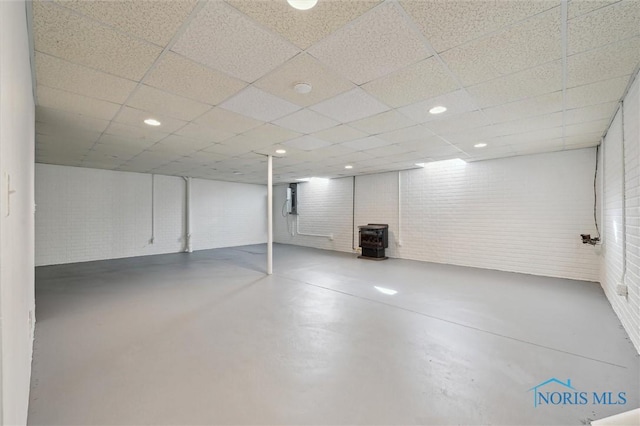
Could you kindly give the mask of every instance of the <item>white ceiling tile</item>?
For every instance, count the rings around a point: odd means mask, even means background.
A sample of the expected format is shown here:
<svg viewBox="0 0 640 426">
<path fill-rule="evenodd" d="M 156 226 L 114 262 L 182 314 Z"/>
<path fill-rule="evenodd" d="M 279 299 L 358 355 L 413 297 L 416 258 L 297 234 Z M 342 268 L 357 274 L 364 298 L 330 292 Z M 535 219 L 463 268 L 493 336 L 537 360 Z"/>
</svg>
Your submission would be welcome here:
<svg viewBox="0 0 640 426">
<path fill-rule="evenodd" d="M 75 11 L 107 24 L 113 27 L 164 47 L 168 43 L 183 22 L 190 14 L 197 2 L 196 0 L 183 0 L 179 1 L 167 0 L 141 1 L 107 1 L 65 0 L 58 3 Z"/>
<path fill-rule="evenodd" d="M 227 160 L 228 156 L 211 152 L 203 151 L 202 150 L 190 154 L 190 155 L 182 158 L 182 161 L 188 161 L 195 164 L 204 165 L 211 165 L 216 163 L 220 161 Z"/>
<path fill-rule="evenodd" d="M 492 122 L 497 123 L 519 119 L 527 117 L 560 111 L 563 109 L 562 92 L 557 90 L 556 92 L 503 104 L 485 109 L 483 110 L 485 114 Z"/>
<path fill-rule="evenodd" d="M 147 135 L 128 135 L 125 133 L 131 133 L 127 126 L 121 125 L 124 127 L 118 129 L 119 125 L 114 125 L 114 133 L 120 133 L 117 135 L 104 133 L 99 139 L 98 144 L 113 146 L 119 149 L 137 149 L 141 151 L 148 148 L 154 144 L 159 140 L 164 138 L 168 135 L 159 135 L 156 137 L 150 137 Z"/>
<path fill-rule="evenodd" d="M 432 136 L 433 132 L 427 127 L 423 125 L 418 125 L 410 127 L 376 135 L 379 138 L 391 143 L 405 142 L 423 139 L 423 138 Z"/>
<path fill-rule="evenodd" d="M 204 151 L 227 156 L 231 157 L 246 153 L 251 150 L 244 146 L 232 145 L 224 143 L 216 143 L 206 148 Z"/>
<path fill-rule="evenodd" d="M 247 17 L 225 3 L 220 1 L 211 1 L 203 8 L 174 46 L 172 50 L 195 61 L 247 82 L 253 82 L 295 55 L 299 50 L 294 46 L 260 27 Z"/>
<path fill-rule="evenodd" d="M 437 134 L 461 131 L 485 126 L 491 124 L 484 113 L 479 111 L 473 111 L 454 115 L 453 117 L 446 119 L 431 121 L 425 124 L 431 131 Z"/>
<path fill-rule="evenodd" d="M 216 105 L 243 89 L 247 84 L 240 80 L 228 76 L 220 72 L 208 68 L 172 52 L 168 52 L 159 62 L 145 79 L 144 83 L 155 88 L 212 105 Z"/>
<path fill-rule="evenodd" d="M 582 145 L 595 146 L 599 144 L 602 138 L 603 132 L 595 132 L 593 133 L 584 133 L 568 136 L 564 139 L 564 144 L 566 147 L 570 147 L 578 145 Z"/>
<path fill-rule="evenodd" d="M 361 138 L 367 136 L 367 134 L 359 130 L 353 128 L 347 125 L 342 124 L 319 132 L 313 133 L 312 136 L 326 141 L 334 143 L 338 143 Z"/>
<path fill-rule="evenodd" d="M 161 52 L 159 47 L 121 33 L 75 13 L 52 2 L 33 2 L 33 27 L 35 50 L 119 76 L 139 81 Z"/>
<path fill-rule="evenodd" d="M 169 135 L 146 125 L 146 128 L 141 126 L 133 126 L 120 123 L 112 122 L 105 131 L 105 135 L 100 139 L 103 143 L 106 135 L 112 135 L 134 144 L 150 145 L 168 136 Z"/>
<path fill-rule="evenodd" d="M 301 49 L 305 49 L 327 36 L 350 21 L 358 17 L 379 3 L 379 0 L 321 1 L 312 9 L 302 12 L 292 8 L 285 1 L 227 0 L 230 4 L 258 22 L 276 32 L 293 43 Z"/>
<path fill-rule="evenodd" d="M 300 109 L 300 107 L 294 104 L 263 91 L 252 86 L 250 86 L 234 96 L 222 103 L 220 107 L 258 120 L 267 121 L 271 121 L 292 113 Z"/>
<path fill-rule="evenodd" d="M 586 107 L 567 110 L 565 113 L 565 123 L 568 125 L 575 124 L 604 119 L 611 119 L 619 104 L 617 101 L 614 101 L 605 103 L 593 105 Z"/>
<path fill-rule="evenodd" d="M 121 105 L 80 95 L 52 88 L 42 85 L 38 85 L 37 91 L 38 101 L 38 105 L 45 107 L 84 115 L 105 120 L 111 120 L 119 109 Z"/>
<path fill-rule="evenodd" d="M 493 126 L 496 136 L 500 136 L 525 133 L 548 128 L 561 127 L 563 124 L 562 112 L 557 112 L 555 113 L 542 115 L 523 119 L 500 123 Z"/>
<path fill-rule="evenodd" d="M 193 120 L 207 111 L 211 108 L 210 106 L 196 101 L 162 91 L 142 84 L 134 93 L 126 104 L 135 108 L 175 118 L 180 120 L 189 121 Z"/>
<path fill-rule="evenodd" d="M 301 53 L 288 61 L 277 69 L 255 82 L 254 86 L 297 105 L 306 106 L 312 105 L 354 88 L 354 84 L 330 70 L 313 57 L 305 53 Z M 297 93 L 294 89 L 295 84 L 303 82 L 312 85 L 311 93 L 303 94 Z M 259 2 L 266 4 L 270 2 Z"/>
<path fill-rule="evenodd" d="M 464 86 L 468 86 L 523 70 L 561 58 L 562 52 L 561 33 L 560 28 L 561 14 L 559 8 L 556 8 L 535 16 L 521 24 L 480 39 L 446 51 L 441 56 L 451 69 L 460 79 Z"/>
<path fill-rule="evenodd" d="M 40 106 L 37 106 L 35 112 L 36 122 L 48 123 L 60 129 L 65 129 L 65 133 L 74 131 L 103 132 L 109 123 L 109 121 L 95 118 L 80 114 L 53 109 Z"/>
<path fill-rule="evenodd" d="M 345 123 L 357 120 L 389 110 L 390 108 L 377 100 L 360 88 L 356 88 L 315 105 L 310 108 L 311 109 L 336 120 Z"/>
<path fill-rule="evenodd" d="M 396 130 L 409 127 L 417 124 L 412 120 L 394 110 L 380 113 L 380 114 L 352 122 L 350 126 L 368 133 L 371 134 L 377 134 Z"/>
<path fill-rule="evenodd" d="M 364 150 L 371 149 L 387 145 L 392 145 L 384 140 L 378 138 L 374 136 L 371 136 L 352 141 L 345 142 L 340 145 L 357 150 Z"/>
<path fill-rule="evenodd" d="M 428 135 L 420 138 L 405 141 L 398 143 L 399 146 L 405 149 L 409 152 L 422 152 L 439 150 L 446 149 L 450 149 L 451 145 L 438 136 L 432 135 Z"/>
<path fill-rule="evenodd" d="M 336 126 L 338 122 L 308 109 L 303 109 L 273 122 L 273 123 L 283 127 L 300 133 L 307 134 L 324 130 Z"/>
<path fill-rule="evenodd" d="M 624 39 L 640 35 L 640 2 L 634 0 L 618 2 L 610 6 L 601 8 L 591 13 L 569 20 L 568 25 L 568 54 L 571 55 Z"/>
<path fill-rule="evenodd" d="M 401 4 L 416 22 L 436 51 L 440 52 L 495 31 L 535 15 L 551 8 L 559 6 L 560 0 L 548 1 L 509 1 L 499 0 L 477 1 L 401 1 Z"/>
<path fill-rule="evenodd" d="M 242 135 L 260 141 L 262 146 L 285 142 L 286 141 L 301 136 L 301 134 L 270 123 L 267 123 L 242 134 Z"/>
<path fill-rule="evenodd" d="M 566 92 L 566 108 L 569 109 L 579 108 L 603 103 L 604 102 L 619 100 L 628 84 L 629 78 L 625 76 L 598 82 L 568 89 Z"/>
<path fill-rule="evenodd" d="M 474 97 L 480 107 L 485 107 L 497 105 L 561 90 L 562 86 L 562 69 L 560 61 L 550 63 L 486 82 L 466 88 L 473 98 Z"/>
<path fill-rule="evenodd" d="M 92 150 L 98 152 L 115 156 L 122 159 L 126 161 L 141 153 L 144 149 L 143 147 L 117 143 L 97 143 L 93 146 Z"/>
<path fill-rule="evenodd" d="M 220 108 L 216 107 L 195 120 L 196 123 L 204 124 L 222 131 L 236 134 L 244 132 L 259 126 L 264 122 L 249 117 Z"/>
<path fill-rule="evenodd" d="M 617 2 L 621 0 L 569 0 L 568 5 L 568 18 L 571 19 L 585 14 Z"/>
<path fill-rule="evenodd" d="M 611 44 L 604 47 L 568 57 L 567 86 L 569 88 L 621 76 L 628 76 L 632 74 L 640 62 L 640 37 L 636 37 Z"/>
<path fill-rule="evenodd" d="M 420 36 L 413 30 L 404 17 L 397 4 L 389 3 L 383 3 L 351 24 L 340 29 L 308 49 L 309 53 L 340 74 L 359 85 L 383 76 L 430 56 Z"/>
<path fill-rule="evenodd" d="M 37 84 L 63 90 L 93 98 L 104 100 L 120 104 L 124 102 L 136 86 L 135 82 L 98 71 L 38 52 L 35 55 Z"/>
<path fill-rule="evenodd" d="M 384 157 L 388 157 L 413 151 L 405 146 L 400 145 L 396 144 L 388 145 L 363 151 L 363 152 L 372 156 L 376 158 Z"/>
<path fill-rule="evenodd" d="M 441 95 L 455 90 L 459 87 L 456 82 L 441 63 L 434 56 L 365 84 L 361 88 L 392 107 L 399 107 Z"/>
<path fill-rule="evenodd" d="M 565 136 L 569 137 L 584 134 L 589 134 L 598 133 L 601 135 L 603 135 L 609 124 L 610 120 L 607 118 L 599 120 L 592 121 L 569 125 L 565 126 Z"/>
<path fill-rule="evenodd" d="M 211 143 L 199 141 L 182 136 L 174 135 L 169 135 L 168 137 L 150 147 L 148 151 L 155 152 L 168 152 L 182 155 L 186 155 L 205 148 L 211 145 Z"/>
<path fill-rule="evenodd" d="M 336 144 L 328 146 L 312 151 L 316 157 L 313 158 L 314 162 L 320 159 L 324 158 L 343 157 L 356 151 L 355 149 L 340 145 L 341 144 Z"/>
<path fill-rule="evenodd" d="M 149 126 L 143 122 L 145 120 L 151 118 L 161 122 L 160 126 L 153 127 L 153 129 L 163 133 L 172 133 L 186 125 L 187 122 L 166 116 L 126 106 L 124 106 L 113 120 L 116 122 L 127 124 L 143 128 L 149 128 Z"/>
<path fill-rule="evenodd" d="M 192 122 L 175 132 L 176 134 L 198 140 L 216 142 L 221 142 L 235 136 L 235 133 L 228 132 L 215 127 L 205 125 Z"/>
<path fill-rule="evenodd" d="M 436 120 L 443 120 L 455 115 L 475 110 L 477 109 L 472 98 L 463 90 L 460 90 L 433 98 L 403 107 L 397 110 L 418 123 L 423 123 Z M 429 110 L 436 106 L 444 106 L 448 109 L 444 113 L 436 114 L 429 113 Z"/>
<path fill-rule="evenodd" d="M 306 135 L 305 135 L 298 138 L 284 142 L 284 145 L 290 146 L 300 150 L 306 151 L 310 151 L 330 145 L 332 143 Z"/>
</svg>

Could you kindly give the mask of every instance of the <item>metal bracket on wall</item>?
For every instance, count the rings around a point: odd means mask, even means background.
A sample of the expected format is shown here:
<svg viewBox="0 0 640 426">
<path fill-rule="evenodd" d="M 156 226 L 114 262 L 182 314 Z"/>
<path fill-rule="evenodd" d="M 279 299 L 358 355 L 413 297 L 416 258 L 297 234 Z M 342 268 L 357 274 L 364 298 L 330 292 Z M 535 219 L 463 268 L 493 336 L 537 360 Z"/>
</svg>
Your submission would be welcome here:
<svg viewBox="0 0 640 426">
<path fill-rule="evenodd" d="M 5 217 L 11 216 L 10 215 L 10 207 L 11 195 L 15 194 L 16 190 L 11 189 L 11 185 L 10 181 L 11 177 L 10 174 L 9 174 L 5 172 L 3 176 L 4 186 L 3 191 L 6 195 L 5 204 Z"/>
</svg>

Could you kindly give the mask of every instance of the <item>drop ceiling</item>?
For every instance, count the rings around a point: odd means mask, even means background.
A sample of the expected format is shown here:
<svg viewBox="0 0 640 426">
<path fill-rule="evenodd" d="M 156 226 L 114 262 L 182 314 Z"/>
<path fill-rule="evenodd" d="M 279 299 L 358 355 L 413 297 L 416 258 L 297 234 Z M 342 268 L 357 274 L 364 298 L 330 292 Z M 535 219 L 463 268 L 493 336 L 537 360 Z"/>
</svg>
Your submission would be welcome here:
<svg viewBox="0 0 640 426">
<path fill-rule="evenodd" d="M 456 158 L 472 161 L 597 146 L 640 60 L 640 1 L 588 1 L 420 0 L 416 1 L 322 0 L 311 11 L 294 10 L 283 0 L 67 1 L 33 1 L 34 70 L 36 79 L 36 161 L 42 163 L 265 184 L 266 155 L 274 154 L 274 182 L 287 182 L 306 177 L 337 177 L 413 168 L 418 163 Z M 293 85 L 302 82 L 313 85 L 310 94 L 296 93 Z M 428 111 L 441 104 L 448 111 L 434 116 Z M 162 123 L 154 128 L 142 122 L 151 117 Z M 276 155 L 276 149 L 286 149 L 286 155 Z"/>
</svg>

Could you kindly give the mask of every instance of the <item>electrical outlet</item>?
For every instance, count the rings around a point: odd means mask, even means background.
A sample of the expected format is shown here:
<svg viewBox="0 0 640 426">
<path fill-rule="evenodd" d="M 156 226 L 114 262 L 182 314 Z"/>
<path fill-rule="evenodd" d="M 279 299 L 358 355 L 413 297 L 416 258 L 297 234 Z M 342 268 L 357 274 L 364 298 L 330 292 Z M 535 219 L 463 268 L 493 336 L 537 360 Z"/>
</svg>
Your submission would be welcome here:
<svg viewBox="0 0 640 426">
<path fill-rule="evenodd" d="M 628 287 L 624 284 L 617 284 L 616 287 L 616 292 L 619 296 L 626 297 L 628 296 Z"/>
</svg>

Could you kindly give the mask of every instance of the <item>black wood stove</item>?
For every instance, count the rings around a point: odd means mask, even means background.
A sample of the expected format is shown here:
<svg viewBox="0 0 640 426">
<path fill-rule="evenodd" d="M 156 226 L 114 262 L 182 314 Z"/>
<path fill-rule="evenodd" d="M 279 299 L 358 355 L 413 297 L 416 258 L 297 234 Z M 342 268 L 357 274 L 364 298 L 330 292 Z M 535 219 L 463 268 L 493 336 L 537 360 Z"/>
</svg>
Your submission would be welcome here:
<svg viewBox="0 0 640 426">
<path fill-rule="evenodd" d="M 358 226 L 359 230 L 359 245 L 362 249 L 362 254 L 359 258 L 378 260 L 383 260 L 388 258 L 385 255 L 385 250 L 388 246 L 388 224 L 369 224 L 367 225 Z"/>
</svg>

